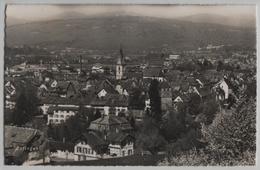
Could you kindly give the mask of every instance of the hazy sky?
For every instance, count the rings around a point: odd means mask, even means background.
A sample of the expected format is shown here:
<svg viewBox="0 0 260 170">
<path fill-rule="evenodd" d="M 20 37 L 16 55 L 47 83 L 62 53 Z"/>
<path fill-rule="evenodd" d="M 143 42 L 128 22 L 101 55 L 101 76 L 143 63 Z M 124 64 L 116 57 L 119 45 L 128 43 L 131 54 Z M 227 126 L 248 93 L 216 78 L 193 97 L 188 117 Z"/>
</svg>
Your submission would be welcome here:
<svg viewBox="0 0 260 170">
<path fill-rule="evenodd" d="M 198 5 L 136 5 L 76 5 L 16 5 L 8 5 L 6 13 L 7 14 L 7 18 L 10 17 L 19 19 L 32 20 L 32 21 L 39 20 L 54 19 L 61 14 L 75 12 L 82 13 L 89 16 L 97 15 L 107 13 L 113 13 L 118 14 L 123 13 L 131 15 L 137 15 L 154 17 L 173 18 L 192 15 L 195 14 L 214 14 L 226 16 L 237 17 L 245 17 L 251 18 L 255 16 L 255 6 L 221 5 L 214 6 Z"/>
</svg>

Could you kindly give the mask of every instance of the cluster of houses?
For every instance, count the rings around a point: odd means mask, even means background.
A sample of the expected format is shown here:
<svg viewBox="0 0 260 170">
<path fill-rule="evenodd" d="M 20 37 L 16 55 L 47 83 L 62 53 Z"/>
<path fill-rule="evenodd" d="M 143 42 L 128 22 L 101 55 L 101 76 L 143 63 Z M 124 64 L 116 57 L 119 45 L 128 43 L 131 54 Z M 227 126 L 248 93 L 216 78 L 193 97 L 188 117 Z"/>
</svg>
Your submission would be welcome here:
<svg viewBox="0 0 260 170">
<path fill-rule="evenodd" d="M 120 56 L 116 64 L 116 72 L 113 78 L 109 77 L 103 76 L 104 72 L 101 65 L 94 65 L 94 74 L 100 74 L 101 76 L 88 77 L 80 80 L 74 76 L 81 76 L 81 71 L 78 73 L 66 71 L 66 79 L 56 79 L 55 76 L 47 75 L 43 76 L 35 75 L 41 77 L 37 84 L 38 90 L 37 94 L 40 101 L 40 107 L 43 113 L 47 118 L 47 125 L 51 124 L 56 125 L 64 123 L 72 116 L 76 115 L 79 111 L 79 107 L 91 108 L 101 113 L 101 117 L 91 122 L 85 133 L 81 134 L 74 144 L 52 141 L 49 142 L 49 152 L 52 157 L 78 161 L 128 156 L 135 154 L 135 138 L 133 134 L 133 129 L 128 120 L 118 115 L 122 114 L 127 115 L 131 113 L 137 121 L 141 121 L 144 116 L 144 112 L 151 107 L 148 93 L 150 81 L 155 79 L 159 81 L 159 89 L 161 100 L 161 107 L 163 111 L 174 109 L 178 103 L 187 103 L 191 94 L 197 95 L 204 100 L 213 95 L 219 100 L 225 103 L 231 96 L 235 98 L 239 90 L 246 88 L 246 77 L 244 73 L 230 74 L 213 70 L 207 70 L 203 72 L 189 71 L 183 71 L 168 69 L 163 66 L 163 58 L 154 54 L 149 57 L 149 63 L 141 69 L 141 76 L 129 76 L 132 72 L 127 72 L 127 68 L 122 49 L 120 49 Z M 5 139 L 8 139 L 5 148 L 5 152 L 8 152 L 8 158 L 15 157 L 17 148 L 30 146 L 35 143 L 41 146 L 38 140 L 42 139 L 40 130 L 26 129 L 11 126 L 6 126 Z M 11 109 L 15 108 L 16 90 L 16 82 L 14 78 L 5 80 L 5 107 Z M 136 107 L 131 105 L 130 102 L 133 92 L 138 89 L 142 91 L 140 102 L 143 102 L 143 107 Z M 175 60 L 179 59 L 180 55 L 171 55 L 169 60 Z M 39 73 L 46 69 L 38 70 L 33 71 Z M 23 131 L 23 133 L 15 133 L 20 131 Z M 136 70 L 139 75 L 140 70 Z M 30 151 L 31 155 L 35 152 Z M 25 133 L 26 136 L 21 135 Z"/>
</svg>

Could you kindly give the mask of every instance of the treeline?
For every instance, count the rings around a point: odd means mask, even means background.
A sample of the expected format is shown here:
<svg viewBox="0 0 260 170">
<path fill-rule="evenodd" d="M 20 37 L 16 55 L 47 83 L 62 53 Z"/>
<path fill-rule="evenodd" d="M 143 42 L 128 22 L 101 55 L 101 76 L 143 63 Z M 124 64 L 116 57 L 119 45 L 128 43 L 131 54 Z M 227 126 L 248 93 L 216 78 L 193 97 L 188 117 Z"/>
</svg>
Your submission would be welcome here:
<svg viewBox="0 0 260 170">
<path fill-rule="evenodd" d="M 245 91 L 245 93 L 241 93 L 237 102 L 232 106 L 231 110 L 223 110 L 225 109 L 218 110 L 212 123 L 207 124 L 204 122 L 200 122 L 199 128 L 195 128 L 188 132 L 185 136 L 180 138 L 168 148 L 168 156 L 158 165 L 191 166 L 197 166 L 220 165 L 226 166 L 235 165 L 235 166 L 242 165 L 255 165 L 256 141 L 256 97 Z M 196 141 L 204 145 L 193 145 L 195 140 Z M 190 146 L 186 144 L 192 144 Z M 197 133 L 191 131 L 196 131 Z"/>
</svg>

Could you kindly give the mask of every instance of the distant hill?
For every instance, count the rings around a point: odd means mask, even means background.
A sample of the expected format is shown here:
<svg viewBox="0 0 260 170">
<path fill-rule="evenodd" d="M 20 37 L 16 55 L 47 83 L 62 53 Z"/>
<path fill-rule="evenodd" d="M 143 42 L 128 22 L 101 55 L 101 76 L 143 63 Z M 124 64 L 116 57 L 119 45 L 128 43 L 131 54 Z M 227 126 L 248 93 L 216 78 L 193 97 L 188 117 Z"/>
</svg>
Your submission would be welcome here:
<svg viewBox="0 0 260 170">
<path fill-rule="evenodd" d="M 75 47 L 89 49 L 102 49 L 106 50 L 111 49 L 118 49 L 121 42 L 124 46 L 124 47 L 130 50 L 143 50 L 151 48 L 160 48 L 166 44 L 174 49 L 195 48 L 209 44 L 219 45 L 220 44 L 231 44 L 245 46 L 255 46 L 256 42 L 256 30 L 253 28 L 244 28 L 220 25 L 218 24 L 204 23 L 204 24 L 178 20 L 144 17 L 121 15 L 123 16 L 109 16 L 103 17 L 99 16 L 88 18 L 69 19 L 48 21 L 36 22 L 6 27 L 6 41 L 8 46 L 19 45 L 23 44 L 28 45 L 38 45 L 53 49 L 61 49 L 67 47 Z"/>
<path fill-rule="evenodd" d="M 255 18 L 253 18 L 242 16 L 244 17 L 238 16 L 240 17 L 233 16 L 229 16 L 229 17 L 221 15 L 203 14 L 199 14 L 195 15 L 188 16 L 182 17 L 177 19 L 184 21 L 189 21 L 195 23 L 207 23 L 225 25 L 230 26 L 234 26 L 248 28 L 255 28 L 256 26 L 256 22 Z"/>
</svg>

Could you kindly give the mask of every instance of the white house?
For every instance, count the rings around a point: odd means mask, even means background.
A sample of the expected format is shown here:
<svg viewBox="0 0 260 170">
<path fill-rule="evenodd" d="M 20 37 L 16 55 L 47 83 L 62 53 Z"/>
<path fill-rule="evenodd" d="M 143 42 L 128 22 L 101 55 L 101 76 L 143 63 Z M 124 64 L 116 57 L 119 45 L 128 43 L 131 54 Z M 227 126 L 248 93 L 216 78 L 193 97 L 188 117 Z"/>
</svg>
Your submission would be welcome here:
<svg viewBox="0 0 260 170">
<path fill-rule="evenodd" d="M 57 158 L 65 160 L 70 160 L 70 161 L 74 160 L 74 145 L 72 143 L 68 143 L 55 141 L 49 141 L 50 158 L 52 159 L 55 158 L 55 159 Z"/>
<path fill-rule="evenodd" d="M 100 92 L 99 91 L 97 95 L 99 98 L 104 97 L 105 97 L 108 92 L 104 89 L 103 88 Z"/>
<path fill-rule="evenodd" d="M 105 141 L 99 136 L 95 133 L 93 132 L 89 132 L 81 135 L 77 141 L 75 146 L 74 147 L 74 160 L 76 161 L 93 160 L 97 159 L 101 159 L 107 150 L 107 145 Z"/>
<path fill-rule="evenodd" d="M 183 104 L 183 101 L 180 96 L 178 96 L 174 99 L 174 103 L 177 103 L 182 102 Z"/>
<path fill-rule="evenodd" d="M 78 109 L 79 108 L 71 107 L 63 107 L 53 106 L 55 107 L 50 107 L 48 110 L 48 119 L 47 124 L 57 124 L 64 123 L 69 117 L 73 116 L 77 113 Z"/>
<path fill-rule="evenodd" d="M 218 92 L 218 88 L 224 93 L 223 96 L 219 94 L 218 93 L 218 97 L 217 95 L 218 99 L 223 100 L 228 99 L 230 91 L 229 88 L 228 84 L 226 83 L 224 79 L 221 80 L 221 81 L 216 84 L 213 88 L 213 91 L 214 89 L 217 93 Z"/>
<path fill-rule="evenodd" d="M 130 135 L 126 133 L 113 133 L 108 136 L 109 146 L 108 145 L 109 153 L 110 155 L 116 157 L 120 157 L 129 156 L 134 154 L 134 138 Z"/>
</svg>

